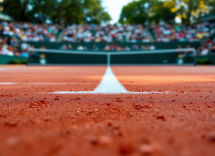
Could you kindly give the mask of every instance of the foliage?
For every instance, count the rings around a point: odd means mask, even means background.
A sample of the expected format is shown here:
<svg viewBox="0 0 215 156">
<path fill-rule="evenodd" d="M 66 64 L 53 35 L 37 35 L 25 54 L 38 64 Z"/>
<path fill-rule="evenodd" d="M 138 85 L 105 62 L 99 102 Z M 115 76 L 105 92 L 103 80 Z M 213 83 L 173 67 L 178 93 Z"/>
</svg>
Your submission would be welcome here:
<svg viewBox="0 0 215 156">
<path fill-rule="evenodd" d="M 197 64 L 200 65 L 207 65 L 211 64 L 211 62 L 209 58 L 205 58 L 201 59 L 197 59 Z"/>
<path fill-rule="evenodd" d="M 14 59 L 10 61 L 10 64 L 20 64 L 20 61 L 16 59 Z"/>
<path fill-rule="evenodd" d="M 171 8 L 174 7 L 175 2 L 171 2 L 168 4 L 162 1 L 158 1 L 154 0 L 155 1 L 147 0 L 141 0 L 137 1 L 134 1 L 123 7 L 119 21 L 121 23 L 127 23 L 144 24 L 148 17 L 149 22 L 158 22 L 161 20 L 168 21 L 166 20 L 173 21 L 175 17 L 175 13 L 171 12 Z M 146 3 L 148 4 L 148 8 L 147 9 L 145 5 Z"/>
<path fill-rule="evenodd" d="M 60 0 L 62 1 L 56 0 L 15 0 L 17 1 L 11 0 L 4 0 L 2 4 L 3 8 L 4 8 L 3 13 L 5 13 L 11 16 L 17 21 L 24 21 L 44 23 L 48 20 L 54 23 L 59 23 L 62 21 L 65 23 L 75 23 L 79 24 L 88 23 L 98 23 L 110 21 L 111 19 L 110 15 L 107 13 L 101 5 L 101 0 Z"/>
<path fill-rule="evenodd" d="M 139 0 L 131 2 L 130 3 L 123 7 L 119 21 L 121 23 L 127 23 L 144 24 L 147 20 L 147 16 L 150 23 L 157 23 L 161 20 L 169 23 L 173 23 L 176 17 L 180 18 L 181 19 L 183 23 L 188 24 L 192 22 L 198 21 L 201 16 L 203 16 L 208 13 L 215 13 L 215 0 L 165 0 L 161 1 L 157 0 Z M 144 5 L 148 2 L 148 8 Z"/>
<path fill-rule="evenodd" d="M 23 59 L 21 62 L 21 64 L 27 64 L 27 59 Z"/>
</svg>

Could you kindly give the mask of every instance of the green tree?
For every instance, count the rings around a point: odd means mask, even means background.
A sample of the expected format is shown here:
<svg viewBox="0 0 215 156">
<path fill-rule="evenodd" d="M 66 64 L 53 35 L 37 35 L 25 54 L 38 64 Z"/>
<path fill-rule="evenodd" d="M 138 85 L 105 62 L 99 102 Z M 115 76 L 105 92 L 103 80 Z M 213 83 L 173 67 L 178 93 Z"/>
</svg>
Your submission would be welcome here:
<svg viewBox="0 0 215 156">
<path fill-rule="evenodd" d="M 145 23 L 147 19 L 152 23 L 153 22 L 158 22 L 161 20 L 172 22 L 173 21 L 175 17 L 175 12 L 174 14 L 171 10 L 172 7 L 174 7 L 175 3 L 174 1 L 169 3 L 170 4 L 165 4 L 170 1 L 166 1 L 168 2 L 153 0 L 155 1 L 149 0 L 141 0 L 137 1 L 134 1 L 129 3 L 128 5 L 124 6 L 121 12 L 120 18 L 119 21 L 121 23 L 130 23 L 141 24 Z"/>
<path fill-rule="evenodd" d="M 198 21 L 200 17 L 201 17 L 208 13 L 214 13 L 215 11 L 215 0 L 161 0 L 138 0 L 129 3 L 123 7 L 119 21 L 121 23 L 127 23 L 132 24 L 130 23 L 142 24 L 146 22 L 148 16 L 149 22 L 153 23 L 153 22 L 157 23 L 161 20 L 162 20 L 169 23 L 173 23 L 175 19 L 175 17 L 177 17 L 181 18 L 183 23 L 188 24 L 192 22 Z M 147 10 L 146 11 L 145 5 L 147 2 L 149 6 Z"/>
<path fill-rule="evenodd" d="M 15 17 L 18 21 L 22 20 L 26 21 L 28 20 L 25 13 L 26 13 L 27 7 L 28 3 L 29 5 L 29 0 L 15 0 L 17 1 L 11 0 L 4 0 L 2 4 L 2 6 L 4 9 L 3 8 L 3 13 L 5 13 L 13 17 L 14 19 Z"/>
<path fill-rule="evenodd" d="M 106 22 L 111 20 L 110 16 L 104 9 L 101 5 L 101 0 L 60 0 L 62 1 L 56 0 L 15 0 L 17 1 L 11 0 L 4 0 L 2 5 L 4 9 L 3 12 L 13 17 L 15 21 L 26 21 L 43 23 L 47 21 L 48 20 L 52 21 L 54 23 L 59 23 L 62 21 L 67 24 L 72 23 L 82 24 L 85 23 L 97 23 L 99 24 L 104 21 Z"/>
</svg>

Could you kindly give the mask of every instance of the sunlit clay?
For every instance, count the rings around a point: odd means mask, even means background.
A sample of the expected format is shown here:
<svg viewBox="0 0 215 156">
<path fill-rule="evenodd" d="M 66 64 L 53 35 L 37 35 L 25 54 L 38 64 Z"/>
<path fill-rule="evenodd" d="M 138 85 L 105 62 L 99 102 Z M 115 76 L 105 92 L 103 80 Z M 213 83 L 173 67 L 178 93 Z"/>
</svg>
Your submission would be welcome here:
<svg viewBox="0 0 215 156">
<path fill-rule="evenodd" d="M 108 66 L 104 75 L 100 83 L 94 91 L 80 91 L 76 92 L 72 91 L 67 91 L 53 92 L 56 94 L 154 94 L 152 93 L 166 94 L 171 93 L 167 91 L 165 92 L 131 92 L 126 90 L 118 80 L 114 74 L 110 66 Z"/>
</svg>

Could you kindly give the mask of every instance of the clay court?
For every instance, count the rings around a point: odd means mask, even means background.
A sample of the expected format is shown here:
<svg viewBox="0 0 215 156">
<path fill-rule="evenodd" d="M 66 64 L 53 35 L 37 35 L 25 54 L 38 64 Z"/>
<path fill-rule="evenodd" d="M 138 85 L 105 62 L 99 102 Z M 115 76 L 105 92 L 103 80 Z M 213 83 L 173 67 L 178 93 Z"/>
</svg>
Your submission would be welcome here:
<svg viewBox="0 0 215 156">
<path fill-rule="evenodd" d="M 52 155 L 67 156 L 105 156 L 130 155 L 134 156 L 138 155 L 191 156 L 212 156 L 215 152 L 215 70 L 214 66 L 112 66 L 109 71 L 109 75 L 105 75 L 108 66 L 8 66 L 0 66 L 0 146 L 1 156 L 7 156 L 12 155 L 21 156 L 25 155 L 40 156 Z M 113 80 L 115 85 L 108 84 L 109 79 Z M 114 74 L 110 75 L 111 68 Z"/>
</svg>

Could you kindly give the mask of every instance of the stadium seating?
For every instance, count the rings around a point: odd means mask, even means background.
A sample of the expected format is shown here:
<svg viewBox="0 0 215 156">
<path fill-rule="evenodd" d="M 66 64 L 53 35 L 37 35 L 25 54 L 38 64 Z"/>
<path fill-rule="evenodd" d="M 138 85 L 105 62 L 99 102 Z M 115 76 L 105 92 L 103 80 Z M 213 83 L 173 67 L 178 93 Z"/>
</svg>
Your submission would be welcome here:
<svg viewBox="0 0 215 156">
<path fill-rule="evenodd" d="M 145 30 L 142 25 L 107 25 L 105 26 L 92 24 L 86 25 L 69 25 L 64 29 L 58 24 L 36 24 L 20 22 L 2 22 L 0 29 L 0 54 L 13 56 L 14 55 L 25 57 L 27 57 L 27 52 L 29 48 L 33 48 L 67 50 L 77 50 L 100 51 L 128 51 L 143 50 L 166 49 L 189 48 L 193 48 L 197 49 L 199 55 L 203 55 L 214 54 L 215 44 L 215 22 L 204 22 L 190 26 L 180 25 L 172 25 L 164 23 L 157 25 L 151 25 Z M 147 34 L 148 30 L 156 39 L 155 43 L 150 39 Z M 55 40 L 60 36 L 61 40 Z"/>
<path fill-rule="evenodd" d="M 163 42 L 180 41 L 182 42 L 187 41 L 192 42 L 199 41 L 205 37 L 207 37 L 206 38 L 210 36 L 210 34 L 213 34 L 214 32 L 215 23 L 211 22 L 204 22 L 202 23 L 194 24 L 190 26 L 188 26 L 181 24 L 177 24 L 173 25 L 165 23 L 162 23 L 154 25 L 149 26 L 150 33 L 151 31 L 157 42 Z"/>
<path fill-rule="evenodd" d="M 150 40 L 148 39 L 146 34 L 142 25 L 124 25 L 120 26 L 114 25 L 108 25 L 104 26 L 91 24 L 86 26 L 80 25 L 74 25 L 68 26 L 63 39 L 64 41 L 73 42 L 121 42 L 130 42 L 134 43 L 139 41 L 144 42 L 150 42 Z"/>
</svg>

